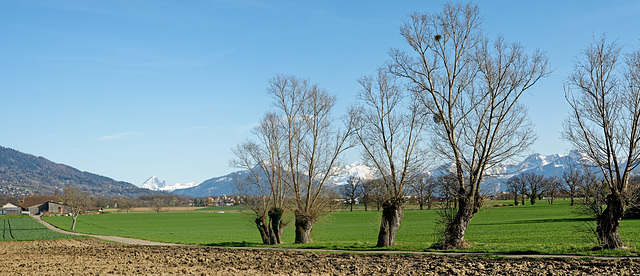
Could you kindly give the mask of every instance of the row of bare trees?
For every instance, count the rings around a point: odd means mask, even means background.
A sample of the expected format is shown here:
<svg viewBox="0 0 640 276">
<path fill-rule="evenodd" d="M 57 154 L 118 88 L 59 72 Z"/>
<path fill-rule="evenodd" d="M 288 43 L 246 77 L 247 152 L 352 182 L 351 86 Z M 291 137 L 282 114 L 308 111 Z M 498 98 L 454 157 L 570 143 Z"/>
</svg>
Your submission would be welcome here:
<svg viewBox="0 0 640 276">
<path fill-rule="evenodd" d="M 449 194 L 454 203 L 445 224 L 441 248 L 460 248 L 465 246 L 464 237 L 470 222 L 483 205 L 481 185 L 487 177 L 486 171 L 501 162 L 514 158 L 527 150 L 536 138 L 521 97 L 541 79 L 551 74 L 548 58 L 541 50 L 527 53 L 521 44 L 506 42 L 501 36 L 489 40 L 483 29 L 478 7 L 473 4 L 445 4 L 441 13 L 413 13 L 399 29 L 406 43 L 405 47 L 390 49 L 390 59 L 374 74 L 360 79 L 359 103 L 350 108 L 341 127 L 334 126 L 331 115 L 336 99 L 318 86 L 292 76 L 278 76 L 270 81 L 269 92 L 274 101 L 275 110 L 268 112 L 254 132 L 259 141 L 243 143 L 236 148 L 233 165 L 251 171 L 238 189 L 255 198 L 256 223 L 270 243 L 279 243 L 285 199 L 292 199 L 297 243 L 310 242 L 309 234 L 317 217 L 332 206 L 326 185 L 342 152 L 358 144 L 366 164 L 375 168 L 383 191 L 382 212 L 378 246 L 391 246 L 403 216 L 406 189 L 423 168 L 427 159 L 454 163 Z M 597 216 L 597 231 L 604 248 L 619 248 L 623 245 L 618 232 L 620 220 L 628 203 L 630 176 L 640 160 L 640 50 L 626 54 L 621 62 L 621 47 L 602 38 L 584 51 L 566 82 L 565 94 L 571 108 L 563 136 L 600 169 L 605 187 L 602 213 Z M 546 182 L 547 192 L 559 192 L 558 180 L 536 179 L 535 175 L 524 175 L 512 182 L 525 185 L 532 204 Z"/>
</svg>

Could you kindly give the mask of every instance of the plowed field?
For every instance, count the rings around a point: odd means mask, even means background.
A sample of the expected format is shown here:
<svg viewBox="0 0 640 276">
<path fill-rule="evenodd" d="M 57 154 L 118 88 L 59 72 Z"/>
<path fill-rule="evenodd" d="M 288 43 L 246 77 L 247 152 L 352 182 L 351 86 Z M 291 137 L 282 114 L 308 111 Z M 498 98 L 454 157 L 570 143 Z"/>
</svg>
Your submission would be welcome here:
<svg viewBox="0 0 640 276">
<path fill-rule="evenodd" d="M 421 275 L 636 275 L 640 274 L 640 261 L 633 260 L 526 259 L 433 256 L 423 255 L 356 254 L 234 249 L 225 249 L 201 247 L 147 246 L 120 245 L 87 238 L 70 240 L 7 242 L 0 242 L 0 275 L 164 275 Z"/>
</svg>

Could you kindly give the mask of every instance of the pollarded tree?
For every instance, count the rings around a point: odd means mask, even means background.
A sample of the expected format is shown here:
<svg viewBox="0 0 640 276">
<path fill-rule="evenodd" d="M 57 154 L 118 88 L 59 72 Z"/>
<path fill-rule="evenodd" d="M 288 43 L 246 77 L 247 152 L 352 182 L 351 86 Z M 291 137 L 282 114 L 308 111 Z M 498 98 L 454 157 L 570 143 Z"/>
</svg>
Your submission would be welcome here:
<svg viewBox="0 0 640 276">
<path fill-rule="evenodd" d="M 362 156 L 366 164 L 375 168 L 378 176 L 382 183 L 382 217 L 377 246 L 386 247 L 394 244 L 395 235 L 401 223 L 404 214 L 405 194 L 407 184 L 411 182 L 422 164 L 422 157 L 424 157 L 419 146 L 423 129 L 426 121 L 423 117 L 425 113 L 421 110 L 416 99 L 404 91 L 395 83 L 394 76 L 383 70 L 378 70 L 377 75 L 364 77 L 359 80 L 362 88 L 358 96 L 359 101 L 362 105 L 352 107 L 350 112 L 351 119 L 355 124 L 353 137 L 362 148 Z"/>
<path fill-rule="evenodd" d="M 271 112 L 267 112 L 258 126 L 253 129 L 253 133 L 257 138 L 259 142 L 247 141 L 240 144 L 232 151 L 237 157 L 230 162 L 232 166 L 246 170 L 246 176 L 234 179 L 234 185 L 240 196 L 244 196 L 248 199 L 245 203 L 255 214 L 254 222 L 261 235 L 264 244 L 271 245 L 280 244 L 285 224 L 283 219 L 287 189 L 284 178 L 285 174 L 283 166 L 285 135 L 282 121 L 279 116 Z"/>
<path fill-rule="evenodd" d="M 570 114 L 566 120 L 563 137 L 572 143 L 577 150 L 586 155 L 599 169 L 606 185 L 605 194 L 606 208 L 596 218 L 596 226 L 601 246 L 608 249 L 621 248 L 623 244 L 619 232 L 620 222 L 628 202 L 629 194 L 629 181 L 632 171 L 639 165 L 640 157 L 640 48 L 626 55 L 623 62 L 620 58 L 622 48 L 615 43 L 608 43 L 604 35 L 600 40 L 596 41 L 583 51 L 582 57 L 576 60 L 573 71 L 569 76 L 565 88 L 565 96 L 571 107 Z"/>
<path fill-rule="evenodd" d="M 302 80 L 294 76 L 284 76 L 278 75 L 270 81 L 269 94 L 273 97 L 277 112 L 282 121 L 284 138 L 283 143 L 284 147 L 283 168 L 286 173 L 285 182 L 291 192 L 294 203 L 295 229 L 295 243 L 307 243 L 311 242 L 310 235 L 314 224 L 321 214 L 334 208 L 336 195 L 332 194 L 333 190 L 327 187 L 328 180 L 336 173 L 335 168 L 339 165 L 338 160 L 342 153 L 353 145 L 348 141 L 352 128 L 352 123 L 347 119 L 344 130 L 334 124 L 332 114 L 337 98 L 315 84 L 311 85 L 308 80 Z"/>
<path fill-rule="evenodd" d="M 455 163 L 455 174 L 460 184 L 458 192 L 458 208 L 455 217 L 447 226 L 441 248 L 459 248 L 465 246 L 464 237 L 469 223 L 482 206 L 483 200 L 480 189 L 486 170 L 498 163 L 512 158 L 529 148 L 536 137 L 527 118 L 526 108 L 520 103 L 520 97 L 540 79 L 550 74 L 547 57 L 538 51 L 528 56 L 520 44 L 508 44 L 500 37 L 490 43 L 481 30 L 481 20 L 478 7 L 472 4 L 446 4 L 440 14 L 413 14 L 401 28 L 401 34 L 410 47 L 408 51 L 396 49 L 391 50 L 390 70 L 396 75 L 406 79 L 426 110 L 436 123 L 432 124 L 433 144 L 437 154 Z"/>
</svg>

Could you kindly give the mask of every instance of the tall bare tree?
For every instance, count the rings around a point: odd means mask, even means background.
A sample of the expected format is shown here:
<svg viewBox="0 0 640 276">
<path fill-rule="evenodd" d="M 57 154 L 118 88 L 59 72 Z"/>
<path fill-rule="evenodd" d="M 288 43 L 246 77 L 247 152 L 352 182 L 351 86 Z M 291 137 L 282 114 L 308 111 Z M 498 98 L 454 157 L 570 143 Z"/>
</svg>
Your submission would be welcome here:
<svg viewBox="0 0 640 276">
<path fill-rule="evenodd" d="M 455 217 L 445 229 L 446 233 L 441 246 L 445 248 L 459 248 L 465 246 L 464 237 L 469 223 L 482 206 L 483 198 L 480 192 L 480 186 L 484 178 L 485 170 L 500 162 L 513 158 L 528 148 L 535 138 L 525 107 L 520 104 L 520 97 L 540 79 L 550 74 L 547 56 L 538 51 L 528 56 L 520 44 L 508 44 L 500 37 L 490 43 L 481 30 L 481 20 L 478 7 L 472 4 L 445 4 L 442 12 L 438 14 L 412 14 L 401 28 L 401 34 L 409 45 L 409 50 L 391 49 L 390 71 L 407 80 L 435 122 L 432 129 L 434 147 L 437 153 L 455 164 L 455 173 L 460 185 L 458 193 L 458 209 Z"/>
<path fill-rule="evenodd" d="M 91 206 L 92 202 L 92 198 L 91 194 L 85 191 L 75 188 L 71 187 L 67 185 L 63 192 L 62 199 L 63 204 L 69 207 L 72 215 L 72 223 L 71 230 L 74 230 L 76 225 L 78 216 L 83 213 Z"/>
<path fill-rule="evenodd" d="M 420 109 L 416 98 L 402 90 L 395 82 L 395 77 L 380 68 L 375 75 L 363 77 L 359 81 L 362 87 L 358 97 L 360 104 L 351 108 L 349 112 L 352 119 L 355 123 L 354 138 L 362 149 L 362 156 L 366 164 L 373 167 L 377 170 L 377 175 L 382 182 L 383 207 L 381 224 L 377 243 L 377 247 L 385 247 L 393 245 L 396 233 L 401 223 L 404 214 L 405 194 L 406 186 L 416 174 L 421 165 L 423 155 L 419 146 L 422 132 L 426 121 L 423 117 L 425 113 Z"/>
<path fill-rule="evenodd" d="M 601 214 L 596 217 L 597 230 L 602 248 L 621 248 L 623 244 L 619 233 L 620 221 L 627 205 L 629 194 L 629 181 L 632 170 L 638 166 L 640 158 L 640 48 L 624 56 L 624 61 L 620 60 L 622 48 L 617 44 L 607 42 L 604 35 L 583 51 L 581 57 L 576 59 L 572 73 L 568 77 L 565 87 L 565 96 L 571 107 L 570 114 L 566 120 L 563 137 L 572 143 L 576 149 L 593 161 L 599 169 L 606 185 L 606 207 Z"/>
<path fill-rule="evenodd" d="M 327 188 L 327 183 L 331 176 L 335 175 L 339 157 L 344 151 L 352 146 L 348 139 L 352 129 L 352 123 L 347 119 L 345 128 L 340 128 L 334 124 L 332 114 L 337 98 L 315 84 L 310 84 L 309 81 L 300 79 L 294 76 L 286 76 L 278 75 L 270 81 L 269 93 L 273 97 L 275 106 L 283 121 L 285 154 L 284 169 L 287 173 L 286 182 L 293 195 L 295 222 L 295 243 L 307 243 L 311 241 L 310 234 L 316 221 L 321 214 L 335 207 L 335 196 L 332 190 Z"/>
<path fill-rule="evenodd" d="M 247 141 L 237 146 L 233 151 L 236 156 L 231 162 L 232 166 L 243 169 L 249 172 L 243 177 L 234 180 L 235 187 L 240 195 L 246 196 L 248 200 L 245 204 L 254 211 L 255 217 L 254 221 L 261 235 L 264 244 L 272 245 L 282 243 L 281 238 L 286 224 L 283 218 L 287 192 L 283 175 L 283 163 L 284 131 L 281 118 L 273 112 L 267 112 L 258 126 L 254 128 L 253 133 L 257 138 L 258 142 Z"/>
</svg>

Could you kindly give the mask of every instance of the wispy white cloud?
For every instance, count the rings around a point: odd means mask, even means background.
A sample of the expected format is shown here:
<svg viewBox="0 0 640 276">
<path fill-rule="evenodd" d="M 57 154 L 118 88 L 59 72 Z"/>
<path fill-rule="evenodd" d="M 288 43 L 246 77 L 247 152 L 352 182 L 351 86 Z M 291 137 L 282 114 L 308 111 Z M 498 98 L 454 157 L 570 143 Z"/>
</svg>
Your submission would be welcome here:
<svg viewBox="0 0 640 276">
<path fill-rule="evenodd" d="M 135 136 L 139 136 L 143 134 L 139 132 L 121 132 L 123 133 L 119 133 L 108 135 L 98 137 L 97 140 L 102 141 L 109 141 L 123 139 Z"/>
</svg>

